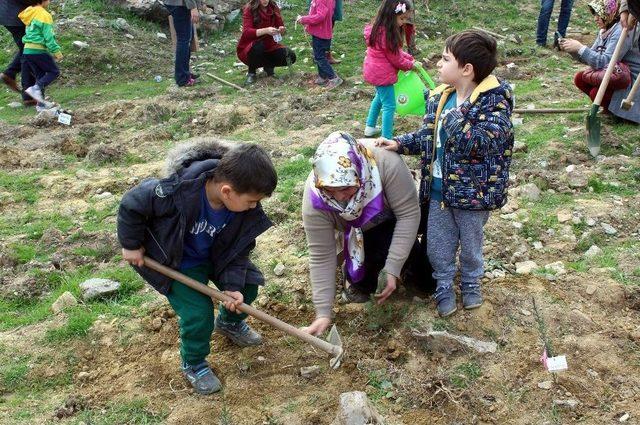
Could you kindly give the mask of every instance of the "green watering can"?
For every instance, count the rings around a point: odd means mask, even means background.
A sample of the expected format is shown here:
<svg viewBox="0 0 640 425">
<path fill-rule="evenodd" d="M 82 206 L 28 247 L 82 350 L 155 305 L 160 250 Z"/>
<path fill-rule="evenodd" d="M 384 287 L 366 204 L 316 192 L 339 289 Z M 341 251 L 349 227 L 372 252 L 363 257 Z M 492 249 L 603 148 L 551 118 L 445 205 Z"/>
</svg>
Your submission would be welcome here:
<svg viewBox="0 0 640 425">
<path fill-rule="evenodd" d="M 427 87 L 432 90 L 435 88 L 434 82 L 425 70 L 420 66 L 416 72 L 412 70 L 408 71 L 398 71 L 398 81 L 394 86 L 394 90 L 396 102 L 396 113 L 401 116 L 410 115 L 414 115 L 423 116 L 425 112 L 425 104 L 424 91 Z"/>
</svg>

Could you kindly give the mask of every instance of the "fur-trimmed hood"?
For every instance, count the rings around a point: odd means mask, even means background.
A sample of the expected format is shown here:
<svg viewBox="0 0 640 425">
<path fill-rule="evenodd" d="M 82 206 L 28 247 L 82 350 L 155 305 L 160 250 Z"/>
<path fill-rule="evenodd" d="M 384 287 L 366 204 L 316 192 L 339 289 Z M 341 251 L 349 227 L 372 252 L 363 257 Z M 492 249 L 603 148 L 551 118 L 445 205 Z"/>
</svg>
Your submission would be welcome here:
<svg viewBox="0 0 640 425">
<path fill-rule="evenodd" d="M 199 137 L 190 139 L 177 145 L 168 152 L 163 173 L 164 177 L 168 177 L 175 173 L 181 176 L 184 174 L 186 169 L 190 167 L 193 163 L 214 159 L 219 160 L 223 155 L 236 146 L 234 142 L 219 139 L 212 137 Z"/>
</svg>

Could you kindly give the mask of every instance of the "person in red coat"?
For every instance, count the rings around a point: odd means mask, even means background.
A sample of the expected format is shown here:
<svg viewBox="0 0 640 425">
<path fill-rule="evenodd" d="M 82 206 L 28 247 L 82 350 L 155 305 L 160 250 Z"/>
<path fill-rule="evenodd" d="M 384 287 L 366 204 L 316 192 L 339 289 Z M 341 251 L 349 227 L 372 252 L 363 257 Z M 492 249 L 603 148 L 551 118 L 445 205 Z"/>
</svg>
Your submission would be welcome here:
<svg viewBox="0 0 640 425">
<path fill-rule="evenodd" d="M 256 80 L 256 69 L 262 67 L 268 76 L 274 76 L 274 68 L 293 64 L 296 60 L 296 55 L 292 50 L 279 43 L 286 30 L 279 9 L 273 0 L 250 0 L 243 10 L 242 34 L 240 38 L 236 49 L 238 58 L 249 67 L 245 84 L 253 84 Z"/>
</svg>

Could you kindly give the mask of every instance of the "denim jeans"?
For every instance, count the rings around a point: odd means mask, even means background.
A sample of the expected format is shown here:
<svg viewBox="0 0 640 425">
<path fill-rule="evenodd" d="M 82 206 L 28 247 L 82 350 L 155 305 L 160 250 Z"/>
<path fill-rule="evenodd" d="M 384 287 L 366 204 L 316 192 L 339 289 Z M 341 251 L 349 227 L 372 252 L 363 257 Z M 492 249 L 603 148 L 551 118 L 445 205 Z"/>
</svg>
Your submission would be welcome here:
<svg viewBox="0 0 640 425">
<path fill-rule="evenodd" d="M 22 54 L 22 69 L 27 71 L 34 76 L 37 84 L 41 90 L 43 96 L 44 96 L 46 87 L 48 86 L 59 77 L 60 73 L 59 69 L 53 57 L 48 53 L 43 53 L 39 54 Z"/>
<path fill-rule="evenodd" d="M 336 77 L 336 75 L 328 60 L 326 56 L 331 47 L 331 39 L 323 39 L 313 36 L 312 37 L 312 45 L 314 57 L 318 70 L 318 73 L 321 78 L 328 79 L 332 79 Z"/>
<path fill-rule="evenodd" d="M 166 5 L 166 7 L 172 17 L 176 35 L 175 73 L 174 71 L 175 80 L 178 86 L 184 86 L 191 77 L 190 69 L 189 65 L 191 52 L 191 43 L 193 36 L 193 25 L 191 21 L 191 13 L 189 9 L 184 6 L 174 6 Z"/>
<path fill-rule="evenodd" d="M 385 86 L 375 86 L 376 94 L 371 104 L 367 120 L 366 125 L 375 128 L 381 108 L 382 110 L 382 122 L 381 133 L 382 137 L 389 139 L 393 138 L 394 116 L 396 107 L 394 87 L 393 85 L 389 85 Z"/>
<path fill-rule="evenodd" d="M 541 7 L 537 26 L 536 43 L 539 45 L 546 45 L 549 24 L 554 4 L 554 0 L 541 0 Z M 566 31 L 571 15 L 573 0 L 561 0 L 557 31 L 564 37 L 566 36 Z"/>
<path fill-rule="evenodd" d="M 19 48 L 19 52 L 17 52 L 12 61 L 3 73 L 15 80 L 18 73 L 21 73 L 21 84 L 23 90 L 34 85 L 35 80 L 28 67 L 22 67 L 22 53 L 24 46 L 22 38 L 25 34 L 25 26 L 4 26 L 11 34 L 17 47 Z M 31 98 L 23 92 L 22 96 L 24 100 L 28 100 Z"/>
</svg>

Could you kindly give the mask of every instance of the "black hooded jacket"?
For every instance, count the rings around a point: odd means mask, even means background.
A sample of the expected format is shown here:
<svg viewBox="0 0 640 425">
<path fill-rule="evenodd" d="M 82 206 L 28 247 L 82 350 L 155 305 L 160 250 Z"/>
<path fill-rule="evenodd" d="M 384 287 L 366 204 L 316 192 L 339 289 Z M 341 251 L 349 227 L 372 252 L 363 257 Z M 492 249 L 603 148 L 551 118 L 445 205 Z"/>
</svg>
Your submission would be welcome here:
<svg viewBox="0 0 640 425">
<path fill-rule="evenodd" d="M 168 169 L 174 173 L 163 179 L 152 178 L 146 180 L 126 193 L 122 199 L 118 214 L 117 227 L 118 238 L 123 248 L 133 250 L 144 246 L 146 255 L 171 268 L 178 269 L 182 260 L 185 234 L 198 218 L 201 201 L 201 191 L 207 180 L 211 178 L 221 156 L 219 142 L 204 139 L 181 145 L 169 157 Z M 225 290 L 240 291 L 246 283 L 262 285 L 265 281 L 260 271 L 249 259 L 250 252 L 255 246 L 255 239 L 272 225 L 259 204 L 256 208 L 236 214 L 216 238 L 212 247 L 210 260 L 213 267 L 212 281 L 224 285 Z M 152 270 L 134 266 L 137 272 L 160 293 L 165 294 L 169 291 L 172 279 Z"/>
</svg>

